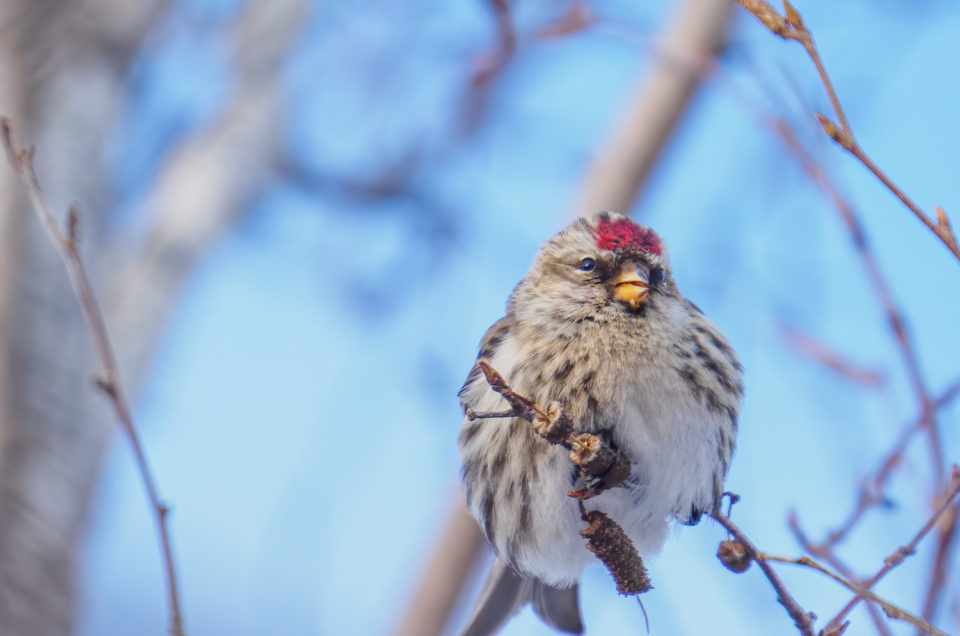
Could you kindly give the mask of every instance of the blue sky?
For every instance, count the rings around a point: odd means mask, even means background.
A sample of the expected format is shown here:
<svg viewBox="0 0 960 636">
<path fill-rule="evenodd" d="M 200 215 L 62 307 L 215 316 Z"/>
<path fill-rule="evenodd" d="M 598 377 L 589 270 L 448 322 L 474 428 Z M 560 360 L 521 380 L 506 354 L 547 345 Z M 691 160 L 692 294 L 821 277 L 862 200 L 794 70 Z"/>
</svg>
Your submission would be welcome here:
<svg viewBox="0 0 960 636">
<path fill-rule="evenodd" d="M 596 153 L 650 56 L 636 41 L 598 30 L 555 42 L 523 43 L 516 61 L 494 87 L 488 120 L 472 137 L 458 138 L 459 99 L 471 59 L 492 41 L 491 23 L 482 3 L 331 3 L 319 7 L 286 70 L 288 151 L 318 175 L 371 175 L 415 144 L 431 157 L 415 170 L 416 197 L 368 204 L 279 182 L 257 200 L 246 219 L 208 253 L 178 300 L 135 412 L 162 492 L 173 508 L 172 523 L 189 634 L 374 634 L 387 632 L 400 614 L 456 486 L 459 407 L 455 396 L 486 327 L 502 314 L 504 301 L 544 240 L 564 225 L 591 156 Z M 733 517 L 765 551 L 800 554 L 784 520 L 793 508 L 814 538 L 840 521 L 851 507 L 859 480 L 871 470 L 916 409 L 888 330 L 837 216 L 768 131 L 756 125 L 725 86 L 732 81 L 770 113 L 786 113 L 863 217 L 874 250 L 908 319 L 927 378 L 936 393 L 957 377 L 960 264 L 861 167 L 817 134 L 809 114 L 829 106 L 802 49 L 768 34 L 748 16 L 738 14 L 723 81 L 706 86 L 674 139 L 634 214 L 665 237 L 679 286 L 726 332 L 745 363 L 747 386 L 738 451 L 726 486 L 742 495 Z M 800 2 L 861 144 L 923 207 L 960 211 L 955 156 L 960 140 L 956 119 L 959 10 L 946 2 L 888 2 Z M 125 213 L 135 216 L 137 197 L 173 136 L 205 123 L 226 92 L 220 25 L 232 4 L 183 0 L 159 44 L 145 52 L 130 80 L 135 92 L 129 116 L 118 126 L 114 170 Z M 166 620 L 162 575 L 152 523 L 127 447 L 118 441 L 109 459 L 81 565 L 80 634 L 163 633 Z M 713 557 L 723 532 L 708 522 L 679 531 L 648 564 L 656 589 L 643 598 L 654 634 L 789 633 L 792 625 L 757 568 L 735 577 Z M 930 475 L 923 443 L 915 443 L 890 490 L 896 508 L 872 513 L 840 553 L 863 573 L 871 572 L 926 519 Z M 617 596 L 607 573 L 596 566 L 583 582 L 585 618 L 590 634 L 642 634 L 642 616 L 634 601 Z M 786 321 L 888 379 L 880 390 L 864 388 L 830 374 L 785 346 L 779 326 Z M 779 568 L 801 604 L 828 620 L 849 597 L 820 575 Z M 930 554 L 927 544 L 877 589 L 911 609 L 919 607 Z M 654 33 L 667 13 L 622 2 L 597 5 L 600 14 Z M 526 33 L 552 13 L 549 2 L 518 5 L 519 28 Z M 956 406 L 941 420 L 947 456 L 960 459 Z M 527 611 L 509 625 L 506 634 L 549 634 Z M 866 614 L 858 611 L 848 635 L 872 633 Z M 955 586 L 943 602 L 940 622 L 952 630 L 948 606 L 958 598 Z"/>
</svg>

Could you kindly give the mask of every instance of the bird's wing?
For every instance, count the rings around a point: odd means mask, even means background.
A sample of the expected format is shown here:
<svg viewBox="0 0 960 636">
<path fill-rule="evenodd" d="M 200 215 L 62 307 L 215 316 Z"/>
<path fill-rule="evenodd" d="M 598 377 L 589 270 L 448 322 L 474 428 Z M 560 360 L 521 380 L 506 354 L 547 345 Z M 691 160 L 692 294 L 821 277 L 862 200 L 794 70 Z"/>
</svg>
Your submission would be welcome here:
<svg viewBox="0 0 960 636">
<path fill-rule="evenodd" d="M 567 589 L 554 588 L 537 580 L 526 578 L 517 573 L 497 556 L 470 619 L 461 636 L 490 636 L 500 630 L 507 622 L 528 603 L 532 603 L 536 614 L 546 623 L 555 629 L 571 634 L 583 634 L 583 629 L 579 607 L 577 586 Z"/>
</svg>

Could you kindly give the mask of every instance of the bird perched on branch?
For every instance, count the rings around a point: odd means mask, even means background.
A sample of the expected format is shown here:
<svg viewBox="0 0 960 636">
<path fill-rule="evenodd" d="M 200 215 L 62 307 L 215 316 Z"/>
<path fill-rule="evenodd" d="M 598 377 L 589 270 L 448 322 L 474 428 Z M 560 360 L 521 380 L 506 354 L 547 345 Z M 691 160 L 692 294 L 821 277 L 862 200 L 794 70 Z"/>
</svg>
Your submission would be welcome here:
<svg viewBox="0 0 960 636">
<path fill-rule="evenodd" d="M 670 519 L 692 526 L 717 504 L 734 447 L 739 407 L 743 391 L 742 366 L 722 333 L 677 289 L 663 244 L 655 232 L 619 214 L 605 212 L 573 222 L 544 245 L 508 300 L 506 314 L 485 333 L 477 355 L 504 376 L 514 391 L 542 404 L 558 400 L 572 416 L 576 432 L 598 434 L 631 461 L 631 473 L 622 485 L 583 502 L 587 511 L 600 510 L 619 523 L 641 555 L 657 551 L 665 540 Z M 468 505 L 498 555 L 464 636 L 479 636 L 497 631 L 528 602 L 547 624 L 566 633 L 583 633 L 576 586 L 586 566 L 595 560 L 578 531 L 585 529 L 578 502 L 566 493 L 582 485 L 565 449 L 543 440 L 523 418 L 465 419 L 458 441 Z M 475 364 L 459 394 L 465 413 L 503 408 L 502 398 L 490 388 Z"/>
</svg>

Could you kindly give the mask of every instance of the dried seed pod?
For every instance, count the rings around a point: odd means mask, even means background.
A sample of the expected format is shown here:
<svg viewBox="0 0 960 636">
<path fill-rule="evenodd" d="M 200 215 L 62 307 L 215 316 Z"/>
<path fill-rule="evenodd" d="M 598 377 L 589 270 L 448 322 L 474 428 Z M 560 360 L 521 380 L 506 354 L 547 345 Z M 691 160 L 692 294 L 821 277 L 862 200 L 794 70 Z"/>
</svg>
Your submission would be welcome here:
<svg viewBox="0 0 960 636">
<path fill-rule="evenodd" d="M 547 441 L 552 444 L 564 444 L 573 432 L 573 419 L 558 401 L 554 401 L 549 404 L 545 418 L 539 413 L 534 415 L 532 423 L 536 432 Z"/>
<path fill-rule="evenodd" d="M 726 568 L 736 573 L 741 573 L 747 570 L 750 566 L 752 559 L 747 553 L 743 545 L 737 539 L 728 539 L 721 542 L 717 552 L 718 558 Z"/>
<path fill-rule="evenodd" d="M 586 547 L 602 561 L 616 581 L 618 592 L 623 595 L 637 595 L 653 588 L 640 555 L 621 527 L 603 512 L 595 510 L 582 513 L 583 519 L 590 524 L 586 529 L 579 531 L 580 535 L 588 540 Z"/>
<path fill-rule="evenodd" d="M 581 434 L 570 437 L 573 443 L 570 453 L 570 457 L 574 464 L 578 466 L 583 476 L 598 476 L 603 474 L 613 465 L 617 455 L 600 437 L 590 434 Z"/>
</svg>

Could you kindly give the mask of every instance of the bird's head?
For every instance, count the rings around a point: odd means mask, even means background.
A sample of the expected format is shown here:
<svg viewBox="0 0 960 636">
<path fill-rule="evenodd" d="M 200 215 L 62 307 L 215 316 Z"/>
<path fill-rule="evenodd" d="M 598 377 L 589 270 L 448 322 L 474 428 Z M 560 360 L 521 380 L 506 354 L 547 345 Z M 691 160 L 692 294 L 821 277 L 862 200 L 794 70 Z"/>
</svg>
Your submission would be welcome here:
<svg viewBox="0 0 960 636">
<path fill-rule="evenodd" d="M 510 309 L 519 318 L 537 322 L 544 318 L 559 319 L 570 322 L 580 322 L 630 314 L 642 315 L 659 300 L 676 297 L 675 287 L 670 271 L 666 250 L 656 233 L 620 214 L 603 212 L 575 221 L 544 244 L 527 274 L 511 296 Z"/>
</svg>

